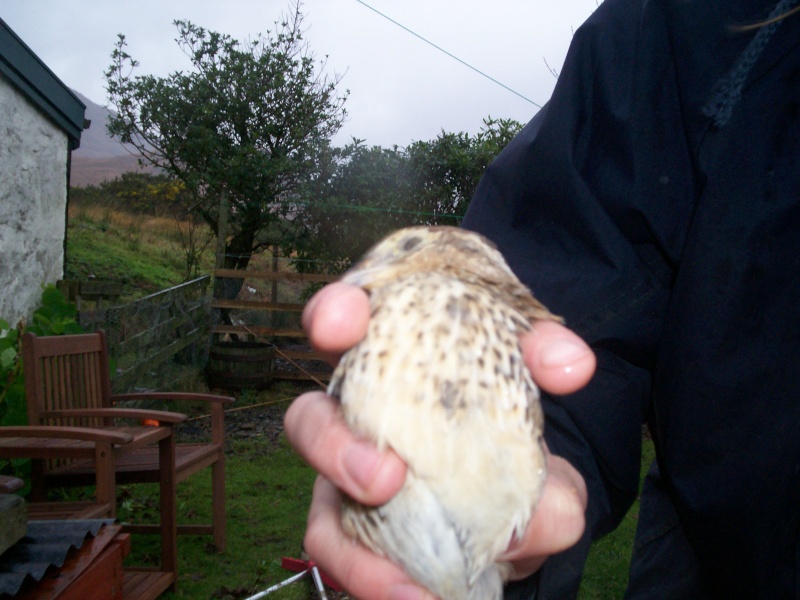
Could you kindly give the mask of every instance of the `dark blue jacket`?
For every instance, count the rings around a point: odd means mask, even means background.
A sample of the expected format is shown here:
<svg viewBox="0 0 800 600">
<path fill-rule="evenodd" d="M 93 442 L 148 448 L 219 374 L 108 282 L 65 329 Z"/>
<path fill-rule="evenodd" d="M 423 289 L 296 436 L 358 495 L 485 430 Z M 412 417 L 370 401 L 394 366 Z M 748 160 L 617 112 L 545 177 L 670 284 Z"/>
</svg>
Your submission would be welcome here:
<svg viewBox="0 0 800 600">
<path fill-rule="evenodd" d="M 598 356 L 600 369 L 586 390 L 567 397 L 544 399 L 550 448 L 570 459 L 586 477 L 590 492 L 589 529 L 594 538 L 616 527 L 637 493 L 642 422 L 648 422 L 655 440 L 660 470 L 687 536 L 701 563 L 706 588 L 717 597 L 800 598 L 800 13 L 761 33 L 731 27 L 765 19 L 776 3 L 757 0 L 606 0 L 577 32 L 551 100 L 487 170 L 463 224 L 494 239 L 520 277 L 548 307 L 591 344 Z"/>
</svg>

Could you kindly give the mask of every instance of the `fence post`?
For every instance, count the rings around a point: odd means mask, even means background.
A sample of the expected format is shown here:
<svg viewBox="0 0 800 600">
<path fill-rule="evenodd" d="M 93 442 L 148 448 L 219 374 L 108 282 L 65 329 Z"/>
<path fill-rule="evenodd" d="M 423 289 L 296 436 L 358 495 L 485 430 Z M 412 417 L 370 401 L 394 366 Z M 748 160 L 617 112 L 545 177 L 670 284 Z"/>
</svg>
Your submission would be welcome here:
<svg viewBox="0 0 800 600">
<path fill-rule="evenodd" d="M 227 189 L 223 189 L 220 196 L 219 207 L 219 214 L 217 224 L 217 240 L 215 268 L 220 269 L 224 267 L 224 263 L 226 244 L 228 223 L 229 207 Z"/>
<path fill-rule="evenodd" d="M 276 245 L 271 246 L 272 256 L 272 272 L 277 273 L 279 269 L 278 254 L 278 249 Z M 271 283 L 271 303 L 278 303 L 278 280 L 276 276 Z M 278 326 L 277 314 L 274 310 L 269 313 L 270 319 L 270 326 L 274 328 Z"/>
<path fill-rule="evenodd" d="M 223 188 L 219 201 L 219 214 L 217 222 L 217 243 L 215 261 L 215 270 L 224 268 L 225 264 L 226 245 L 228 225 L 229 209 L 228 195 L 227 188 Z M 211 295 L 215 298 L 220 298 L 224 297 L 223 291 L 225 283 L 223 278 L 217 277 L 215 272 Z M 217 322 L 221 322 L 225 313 L 225 309 L 217 309 L 214 317 Z"/>
</svg>

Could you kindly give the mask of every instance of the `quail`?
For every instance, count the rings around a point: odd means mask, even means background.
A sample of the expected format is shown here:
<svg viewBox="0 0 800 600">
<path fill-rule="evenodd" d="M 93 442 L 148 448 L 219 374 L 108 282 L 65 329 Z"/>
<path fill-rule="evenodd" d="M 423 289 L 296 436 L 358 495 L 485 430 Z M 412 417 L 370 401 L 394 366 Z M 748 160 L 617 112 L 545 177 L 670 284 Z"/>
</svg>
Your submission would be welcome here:
<svg viewBox="0 0 800 600">
<path fill-rule="evenodd" d="M 383 506 L 366 506 L 346 497 L 341 510 L 344 530 L 371 550 L 389 558 L 438 597 L 447 600 L 500 600 L 509 566 L 496 560 L 514 537 L 522 534 L 541 494 L 546 474 L 542 436 L 543 420 L 538 391 L 524 363 L 518 339 L 537 319 L 561 320 L 549 312 L 515 276 L 496 247 L 480 235 L 453 227 L 412 227 L 397 231 L 376 244 L 341 280 L 362 287 L 370 296 L 371 316 L 366 337 L 343 356 L 332 376 L 328 392 L 340 401 L 343 418 L 356 434 L 393 450 L 408 464 L 407 478 L 401 491 Z"/>
</svg>

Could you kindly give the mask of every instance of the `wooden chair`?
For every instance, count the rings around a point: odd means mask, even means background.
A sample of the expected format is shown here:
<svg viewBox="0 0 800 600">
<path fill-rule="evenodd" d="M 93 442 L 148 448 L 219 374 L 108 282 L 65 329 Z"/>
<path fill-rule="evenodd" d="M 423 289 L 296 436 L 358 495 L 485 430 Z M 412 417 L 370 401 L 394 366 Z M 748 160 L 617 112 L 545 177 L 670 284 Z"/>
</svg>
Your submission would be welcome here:
<svg viewBox="0 0 800 600">
<path fill-rule="evenodd" d="M 212 492 L 212 525 L 177 525 L 178 534 L 212 534 L 217 551 L 225 550 L 224 406 L 235 401 L 231 397 L 208 394 L 161 392 L 112 395 L 106 337 L 102 331 L 89 334 L 41 337 L 26 332 L 22 341 L 29 425 L 81 425 L 87 427 L 107 427 L 117 418 L 146 420 L 157 423 L 171 418 L 169 412 L 115 407 L 117 402 L 137 400 L 203 401 L 210 403 L 212 431 L 209 443 L 175 444 L 175 481 L 179 482 L 207 467 L 211 468 Z M 48 465 L 38 461 L 32 474 L 32 497 L 36 501 L 42 497 L 46 488 L 92 485 L 95 476 L 92 461 L 75 461 L 66 464 Z M 117 483 L 159 482 L 159 451 L 151 445 L 120 456 L 115 465 Z M 126 530 L 135 533 L 159 533 L 159 525 L 131 525 Z"/>
<path fill-rule="evenodd" d="M 175 585 L 177 580 L 177 565 L 175 477 L 175 445 L 172 425 L 186 418 L 178 413 L 162 412 L 160 426 L 109 427 L 100 429 L 64 426 L 26 426 L 0 427 L 0 458 L 32 458 L 36 464 L 55 457 L 93 462 L 97 494 L 94 502 L 34 502 L 27 505 L 28 521 L 54 521 L 114 517 L 116 512 L 116 465 L 123 461 L 124 457 L 143 448 L 157 444 L 156 452 L 158 457 L 161 523 L 159 527 L 161 546 L 161 563 L 159 568 L 130 566 L 124 568 L 122 600 L 153 600 Z M 0 493 L 13 493 L 21 488 L 23 481 L 8 477 L 0 477 Z M 32 597 L 46 597 L 32 592 Z M 141 411 L 148 414 L 153 411 Z"/>
<path fill-rule="evenodd" d="M 117 453 L 134 440 L 133 434 L 116 431 L 101 430 L 73 427 L 43 426 L 19 426 L 15 427 L 0 427 L 0 458 L 62 459 L 68 456 L 75 458 L 85 458 L 90 455 L 94 460 L 96 493 L 94 501 L 36 502 L 27 504 L 28 520 L 86 519 L 114 517 L 116 512 L 114 463 Z M 15 485 L 20 489 L 23 485 L 22 480 L 8 477 L 0 479 L 6 486 L 0 486 L 0 493 L 14 493 L 9 487 Z"/>
</svg>

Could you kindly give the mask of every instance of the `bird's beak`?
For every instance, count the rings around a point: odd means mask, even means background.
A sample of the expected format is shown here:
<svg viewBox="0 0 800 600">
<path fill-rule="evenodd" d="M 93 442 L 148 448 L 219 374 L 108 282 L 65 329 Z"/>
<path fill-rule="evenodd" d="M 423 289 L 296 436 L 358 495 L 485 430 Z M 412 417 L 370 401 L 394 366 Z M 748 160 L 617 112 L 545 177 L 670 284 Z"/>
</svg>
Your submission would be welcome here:
<svg viewBox="0 0 800 600">
<path fill-rule="evenodd" d="M 357 264 L 345 273 L 340 280 L 340 282 L 362 287 L 366 287 L 375 281 L 376 277 L 381 275 L 383 268 L 378 266 L 370 266 Z"/>
</svg>

